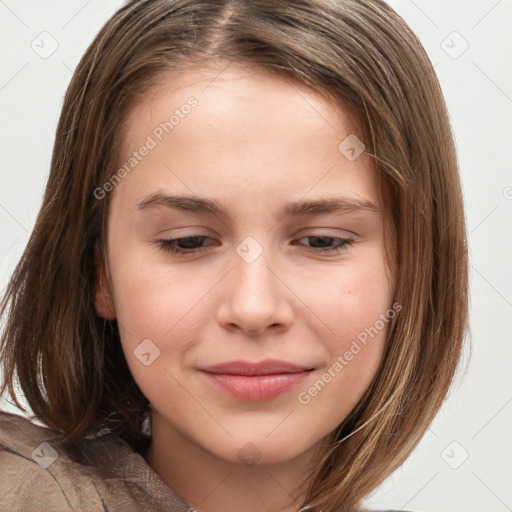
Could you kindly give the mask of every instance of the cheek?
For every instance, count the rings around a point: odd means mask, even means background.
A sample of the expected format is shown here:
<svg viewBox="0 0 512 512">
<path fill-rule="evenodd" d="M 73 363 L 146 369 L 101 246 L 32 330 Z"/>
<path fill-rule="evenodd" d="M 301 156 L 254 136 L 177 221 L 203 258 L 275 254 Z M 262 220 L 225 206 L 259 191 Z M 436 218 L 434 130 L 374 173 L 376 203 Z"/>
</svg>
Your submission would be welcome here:
<svg viewBox="0 0 512 512">
<path fill-rule="evenodd" d="M 212 273 L 198 267 L 192 274 L 195 278 L 191 279 L 191 272 L 184 272 L 180 265 L 172 264 L 165 265 L 150 263 L 144 260 L 142 250 L 140 255 L 132 254 L 125 258 L 117 258 L 118 264 L 112 271 L 112 277 L 115 284 L 115 306 L 118 320 L 129 336 L 162 339 L 171 331 L 182 330 L 198 310 L 197 306 L 212 286 Z"/>
<path fill-rule="evenodd" d="M 175 383 L 172 378 L 182 364 L 187 364 L 189 351 L 200 342 L 202 330 L 211 319 L 211 310 L 210 293 L 219 277 L 206 266 L 198 266 L 192 270 L 184 271 L 183 265 L 173 264 L 149 263 L 145 251 L 132 250 L 124 254 L 112 252 L 111 260 L 117 264 L 112 266 L 112 279 L 115 284 L 115 305 L 123 349 L 132 374 L 146 396 L 153 398 L 162 392 L 163 387 Z"/>
<path fill-rule="evenodd" d="M 348 414 L 363 395 L 377 372 L 382 360 L 390 321 L 396 315 L 392 305 L 392 287 L 386 275 L 383 259 L 380 255 L 380 251 L 376 251 L 373 258 L 368 258 L 350 266 L 340 267 L 328 275 L 317 276 L 314 286 L 302 288 L 304 301 L 315 314 L 323 326 L 322 344 L 328 355 L 325 365 L 319 373 L 313 387 L 302 387 L 303 396 L 298 395 L 298 402 L 304 405 L 316 403 L 315 408 L 326 411 L 328 404 L 335 404 L 339 407 L 333 415 L 334 424 Z"/>
<path fill-rule="evenodd" d="M 204 278 L 188 279 L 175 267 L 159 268 L 153 265 L 132 265 L 126 260 L 111 274 L 115 284 L 115 305 L 124 353 L 132 375 L 144 394 L 151 399 L 161 396 L 163 390 L 177 390 L 173 376 L 186 351 L 197 342 L 198 316 L 207 317 L 201 313 L 203 306 L 201 299 L 212 285 Z M 180 396 L 184 403 L 188 403 L 186 395 Z M 132 268 L 137 268 L 138 272 L 133 272 Z M 168 400 L 169 395 L 165 393 Z"/>
<path fill-rule="evenodd" d="M 303 301 L 325 326 L 329 337 L 338 349 L 375 323 L 391 306 L 393 290 L 385 270 L 384 261 L 381 251 L 377 248 L 373 251 L 369 251 L 364 258 L 334 267 L 327 272 L 324 268 L 315 275 L 309 275 L 307 281 L 301 284 L 300 293 Z"/>
</svg>

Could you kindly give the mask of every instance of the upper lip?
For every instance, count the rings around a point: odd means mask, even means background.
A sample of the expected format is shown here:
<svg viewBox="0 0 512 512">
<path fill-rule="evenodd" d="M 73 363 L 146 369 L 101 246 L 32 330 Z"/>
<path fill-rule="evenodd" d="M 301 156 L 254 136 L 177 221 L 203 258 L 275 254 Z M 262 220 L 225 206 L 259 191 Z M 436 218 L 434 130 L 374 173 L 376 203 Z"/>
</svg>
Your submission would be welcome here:
<svg viewBox="0 0 512 512">
<path fill-rule="evenodd" d="M 313 369 L 309 367 L 281 360 L 273 359 L 267 359 L 257 362 L 253 362 L 242 360 L 235 360 L 221 363 L 202 368 L 200 370 L 210 373 L 241 375 L 266 375 L 286 373 L 296 373 Z"/>
</svg>

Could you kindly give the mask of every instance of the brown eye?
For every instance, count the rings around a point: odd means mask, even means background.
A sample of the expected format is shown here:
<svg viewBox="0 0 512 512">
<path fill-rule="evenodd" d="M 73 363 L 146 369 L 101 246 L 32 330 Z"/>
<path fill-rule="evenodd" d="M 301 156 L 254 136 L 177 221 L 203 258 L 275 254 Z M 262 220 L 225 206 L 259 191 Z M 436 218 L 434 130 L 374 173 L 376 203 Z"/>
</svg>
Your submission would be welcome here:
<svg viewBox="0 0 512 512">
<path fill-rule="evenodd" d="M 300 239 L 301 240 L 309 239 L 311 241 L 307 246 L 311 248 L 316 252 L 323 253 L 336 253 L 341 251 L 347 247 L 353 244 L 353 240 L 344 238 L 339 238 L 327 236 L 307 236 Z"/>
<path fill-rule="evenodd" d="M 210 237 L 204 236 L 196 236 L 180 237 L 182 238 L 159 240 L 159 244 L 161 249 L 167 252 L 178 254 L 184 254 L 197 252 L 197 250 L 203 248 L 202 242 Z"/>
</svg>

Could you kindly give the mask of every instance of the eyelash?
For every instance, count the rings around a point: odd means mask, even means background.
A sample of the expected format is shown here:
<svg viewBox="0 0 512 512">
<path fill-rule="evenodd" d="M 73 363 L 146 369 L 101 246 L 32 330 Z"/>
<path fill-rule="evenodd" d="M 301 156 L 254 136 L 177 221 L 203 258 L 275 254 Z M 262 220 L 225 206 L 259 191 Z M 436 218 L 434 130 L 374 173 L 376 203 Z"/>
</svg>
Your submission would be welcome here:
<svg viewBox="0 0 512 512">
<path fill-rule="evenodd" d="M 187 250 L 177 247 L 177 243 L 183 240 L 198 239 L 207 239 L 210 237 L 206 236 L 194 235 L 190 236 L 172 239 L 167 239 L 159 240 L 158 244 L 163 251 L 178 255 L 179 256 L 184 256 L 187 254 L 192 254 L 203 251 L 204 247 L 201 247 Z M 338 241 L 337 245 L 335 247 L 323 248 L 313 248 L 312 252 L 323 254 L 337 254 L 348 247 L 353 245 L 354 240 L 343 238 L 319 235 L 304 236 L 300 240 L 304 238 L 323 239 Z"/>
</svg>

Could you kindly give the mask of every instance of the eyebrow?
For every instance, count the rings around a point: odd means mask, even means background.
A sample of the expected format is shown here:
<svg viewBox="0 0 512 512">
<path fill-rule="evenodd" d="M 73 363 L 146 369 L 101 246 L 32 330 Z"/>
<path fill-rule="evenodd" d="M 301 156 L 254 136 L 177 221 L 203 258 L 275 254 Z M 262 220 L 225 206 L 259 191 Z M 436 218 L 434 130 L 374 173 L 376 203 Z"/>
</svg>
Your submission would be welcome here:
<svg viewBox="0 0 512 512">
<path fill-rule="evenodd" d="M 229 217 L 228 213 L 220 203 L 214 199 L 202 198 L 196 196 L 168 195 L 161 192 L 156 192 L 151 194 L 141 201 L 137 206 L 138 211 L 147 211 L 159 207 L 163 207 L 180 210 L 202 213 L 207 213 L 223 217 Z M 302 215 L 312 215 L 332 212 L 343 213 L 354 211 L 363 210 L 374 212 L 380 212 L 379 208 L 369 201 L 355 198 L 341 197 L 333 197 L 314 200 L 305 200 L 286 204 L 285 214 L 294 217 Z"/>
</svg>

